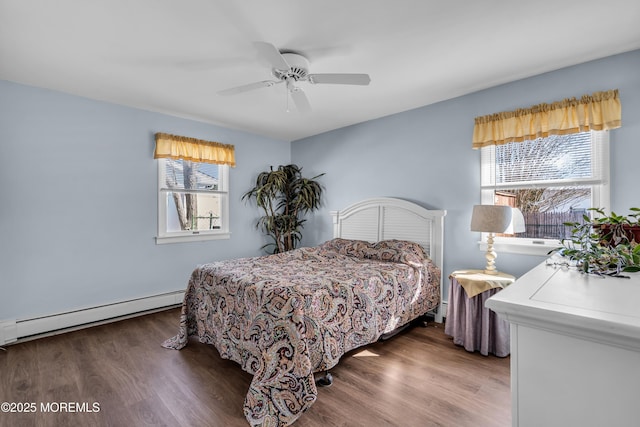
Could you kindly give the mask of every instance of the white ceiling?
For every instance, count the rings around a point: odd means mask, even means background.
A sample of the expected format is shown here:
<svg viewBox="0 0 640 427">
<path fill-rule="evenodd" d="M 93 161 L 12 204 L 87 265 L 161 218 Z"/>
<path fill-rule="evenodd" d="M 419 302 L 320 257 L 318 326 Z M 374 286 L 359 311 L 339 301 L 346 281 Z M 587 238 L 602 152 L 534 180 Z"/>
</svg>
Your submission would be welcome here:
<svg viewBox="0 0 640 427">
<path fill-rule="evenodd" d="M 419 0 L 235 0 L 0 0 L 0 79 L 7 80 L 154 111 L 195 119 L 288 141 L 426 105 L 515 80 L 610 55 L 640 48 L 640 0 L 496 0 L 474 1 Z M 217 95 L 219 90 L 271 78 L 270 69 L 258 59 L 253 41 L 269 42 L 281 49 L 298 51 L 310 60 L 310 73 L 367 73 L 372 77 L 370 86 L 316 85 L 300 83 L 313 109 L 312 113 L 287 112 L 284 84 L 228 97 Z"/>
</svg>

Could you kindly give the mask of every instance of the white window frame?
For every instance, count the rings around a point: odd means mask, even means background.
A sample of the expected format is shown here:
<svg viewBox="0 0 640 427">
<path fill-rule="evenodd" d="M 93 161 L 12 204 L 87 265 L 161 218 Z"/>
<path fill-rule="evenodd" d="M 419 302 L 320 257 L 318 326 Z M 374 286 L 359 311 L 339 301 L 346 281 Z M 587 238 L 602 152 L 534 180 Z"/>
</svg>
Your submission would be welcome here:
<svg viewBox="0 0 640 427">
<path fill-rule="evenodd" d="M 166 159 L 160 158 L 157 163 L 158 184 L 157 188 L 158 208 L 158 216 L 156 244 L 179 243 L 212 240 L 229 239 L 231 234 L 229 230 L 229 171 L 230 167 L 227 165 L 219 165 L 218 190 L 188 190 L 183 192 L 195 193 L 199 192 L 203 193 L 220 195 L 220 208 L 221 224 L 219 229 L 211 230 L 195 230 L 173 231 L 169 232 L 166 228 L 167 220 L 166 184 L 165 177 L 165 166 Z"/>
<path fill-rule="evenodd" d="M 610 211 L 610 172 L 609 149 L 609 131 L 591 131 L 592 152 L 595 158 L 592 162 L 592 168 L 599 168 L 600 179 L 595 183 L 591 183 L 592 191 L 591 206 L 601 208 L 606 212 Z M 561 246 L 560 239 L 548 239 L 496 236 L 494 240 L 494 249 L 498 252 L 545 256 L 552 250 Z M 495 185 L 495 176 L 490 176 L 495 170 L 495 156 L 487 155 L 488 151 L 481 151 L 494 149 L 494 145 L 481 149 L 480 161 L 481 167 L 481 204 L 495 205 L 494 191 L 501 188 Z M 479 247 L 481 251 L 486 251 L 487 246 L 486 241 L 488 233 L 482 233 Z M 582 184 L 590 182 L 571 182 L 571 184 Z"/>
</svg>

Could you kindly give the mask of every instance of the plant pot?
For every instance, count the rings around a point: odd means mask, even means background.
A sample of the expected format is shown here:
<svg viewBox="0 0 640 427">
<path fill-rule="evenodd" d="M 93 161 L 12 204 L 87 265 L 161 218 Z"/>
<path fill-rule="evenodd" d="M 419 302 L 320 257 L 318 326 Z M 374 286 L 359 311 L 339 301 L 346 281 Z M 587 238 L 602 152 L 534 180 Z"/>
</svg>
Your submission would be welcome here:
<svg viewBox="0 0 640 427">
<path fill-rule="evenodd" d="M 601 243 L 608 246 L 613 244 L 614 248 L 618 243 L 612 241 L 613 236 L 618 233 L 624 234 L 630 242 L 640 243 L 640 225 L 618 224 L 608 224 L 594 224 L 593 226 L 595 231 L 601 236 Z"/>
</svg>

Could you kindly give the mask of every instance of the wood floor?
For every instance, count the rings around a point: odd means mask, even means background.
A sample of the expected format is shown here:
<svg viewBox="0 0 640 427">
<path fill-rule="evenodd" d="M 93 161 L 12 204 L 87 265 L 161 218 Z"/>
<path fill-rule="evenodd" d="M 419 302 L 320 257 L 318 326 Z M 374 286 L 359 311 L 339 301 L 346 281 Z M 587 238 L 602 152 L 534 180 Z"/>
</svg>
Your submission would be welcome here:
<svg viewBox="0 0 640 427">
<path fill-rule="evenodd" d="M 31 426 L 216 426 L 248 426 L 241 409 L 251 378 L 236 363 L 219 358 L 216 348 L 193 341 L 181 351 L 163 349 L 159 343 L 176 333 L 179 315 L 178 308 L 136 318 L 9 346 L 6 351 L 0 351 L 0 402 L 14 402 L 13 409 L 36 409 L 31 413 L 0 412 L 0 426 L 14 427 Z M 428 327 L 413 327 L 388 341 L 376 343 L 348 353 L 332 371 L 334 382 L 332 386 L 319 389 L 318 401 L 293 425 L 297 427 L 356 426 L 399 426 L 506 427 L 510 425 L 509 359 L 470 353 L 452 344 L 451 338 L 444 334 L 442 325 L 430 323 Z"/>
</svg>

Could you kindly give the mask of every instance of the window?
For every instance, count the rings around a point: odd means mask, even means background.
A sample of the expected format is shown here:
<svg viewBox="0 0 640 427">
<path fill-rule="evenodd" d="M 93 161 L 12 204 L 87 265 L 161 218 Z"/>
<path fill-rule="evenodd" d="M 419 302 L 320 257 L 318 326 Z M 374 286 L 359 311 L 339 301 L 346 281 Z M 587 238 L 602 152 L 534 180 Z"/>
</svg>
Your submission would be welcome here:
<svg viewBox="0 0 640 427">
<path fill-rule="evenodd" d="M 198 162 L 180 159 L 162 158 L 158 160 L 159 192 L 158 196 L 159 206 L 157 243 L 180 242 L 198 240 L 229 238 L 228 198 L 229 166 Z"/>
<path fill-rule="evenodd" d="M 525 217 L 526 231 L 516 235 L 496 237 L 496 246 L 501 245 L 500 250 L 543 255 L 558 244 L 559 240 L 570 235 L 570 230 L 562 224 L 569 221 L 581 221 L 587 208 L 596 207 L 609 208 L 609 139 L 608 131 L 592 131 L 565 135 L 553 135 L 533 140 L 486 146 L 481 149 L 481 198 L 483 204 L 501 204 L 519 208 Z"/>
<path fill-rule="evenodd" d="M 158 159 L 158 228 L 157 243 L 183 242 L 197 240 L 205 240 L 229 238 L 229 167 L 235 167 L 235 146 L 218 142 L 202 140 L 159 132 L 155 134 L 156 145 L 153 158 Z"/>
</svg>

